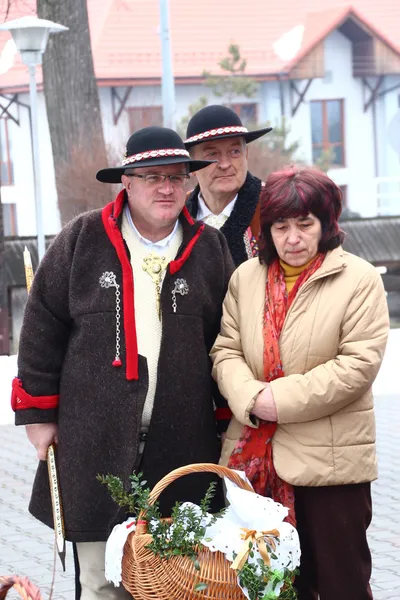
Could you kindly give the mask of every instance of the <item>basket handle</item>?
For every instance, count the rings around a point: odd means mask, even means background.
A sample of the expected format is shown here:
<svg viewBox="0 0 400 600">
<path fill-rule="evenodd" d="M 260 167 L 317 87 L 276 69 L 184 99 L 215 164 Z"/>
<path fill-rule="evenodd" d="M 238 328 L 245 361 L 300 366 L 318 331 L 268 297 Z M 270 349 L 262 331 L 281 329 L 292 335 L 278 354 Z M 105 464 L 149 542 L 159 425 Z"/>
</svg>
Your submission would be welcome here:
<svg viewBox="0 0 400 600">
<path fill-rule="evenodd" d="M 240 488 L 254 493 L 253 488 L 234 471 L 226 467 L 211 463 L 198 463 L 181 467 L 174 470 L 165 476 L 155 485 L 150 494 L 149 501 L 150 506 L 153 506 L 156 501 L 164 490 L 173 482 L 183 476 L 195 473 L 214 473 L 220 476 L 221 478 L 226 477 Z M 144 521 L 146 515 L 145 511 L 141 511 L 138 518 L 138 523 L 135 534 L 141 535 L 147 532 L 147 526 Z"/>
</svg>

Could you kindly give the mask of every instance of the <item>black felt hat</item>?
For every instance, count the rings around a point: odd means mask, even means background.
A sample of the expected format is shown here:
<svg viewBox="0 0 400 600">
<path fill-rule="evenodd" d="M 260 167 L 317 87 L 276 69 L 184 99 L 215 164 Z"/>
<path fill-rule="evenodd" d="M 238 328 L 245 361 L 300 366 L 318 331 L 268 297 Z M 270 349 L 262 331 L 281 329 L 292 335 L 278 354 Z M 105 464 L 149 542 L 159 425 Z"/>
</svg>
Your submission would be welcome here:
<svg viewBox="0 0 400 600">
<path fill-rule="evenodd" d="M 190 172 L 196 171 L 206 167 L 216 161 L 204 161 L 192 160 L 180 136 L 174 131 L 170 129 L 156 126 L 151 126 L 139 130 L 130 137 L 127 143 L 125 156 L 120 166 L 102 169 L 96 173 L 97 180 L 107 183 L 121 183 L 121 177 L 127 169 L 151 166 L 159 166 L 183 163 L 187 164 Z"/>
<path fill-rule="evenodd" d="M 211 139 L 221 139 L 231 137 L 243 136 L 247 144 L 271 131 L 271 127 L 264 128 L 250 132 L 243 125 L 238 115 L 231 109 L 222 105 L 210 105 L 202 109 L 192 116 L 188 124 L 185 145 L 187 149 L 195 145 Z"/>
</svg>

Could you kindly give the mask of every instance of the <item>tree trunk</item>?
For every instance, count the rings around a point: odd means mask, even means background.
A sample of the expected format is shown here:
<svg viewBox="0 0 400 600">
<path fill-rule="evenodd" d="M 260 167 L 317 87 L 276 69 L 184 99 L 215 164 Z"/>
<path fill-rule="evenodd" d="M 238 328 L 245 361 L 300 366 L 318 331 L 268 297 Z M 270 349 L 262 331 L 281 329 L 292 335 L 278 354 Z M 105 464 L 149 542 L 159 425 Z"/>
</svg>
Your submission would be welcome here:
<svg viewBox="0 0 400 600">
<path fill-rule="evenodd" d="M 86 0 L 37 0 L 38 16 L 69 27 L 69 31 L 50 35 L 43 61 L 44 88 L 55 170 L 58 200 L 62 221 L 66 222 L 80 212 L 104 205 L 110 198 L 111 189 L 95 181 L 95 171 L 108 165 L 102 126 L 99 98 L 92 57 Z"/>
</svg>

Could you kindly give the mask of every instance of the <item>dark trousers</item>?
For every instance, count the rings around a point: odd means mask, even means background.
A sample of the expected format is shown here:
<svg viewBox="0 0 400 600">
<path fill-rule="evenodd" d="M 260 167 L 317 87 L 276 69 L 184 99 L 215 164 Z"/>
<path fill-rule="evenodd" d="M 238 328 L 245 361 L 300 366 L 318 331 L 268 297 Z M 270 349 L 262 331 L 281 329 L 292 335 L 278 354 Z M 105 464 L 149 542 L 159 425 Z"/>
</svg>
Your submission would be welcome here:
<svg viewBox="0 0 400 600">
<path fill-rule="evenodd" d="M 363 600 L 373 600 L 369 582 L 371 574 L 371 556 L 367 541 L 366 531 L 371 521 L 372 509 L 370 483 L 361 484 L 317 487 L 295 487 L 295 508 L 302 555 L 300 567 L 300 574 L 296 579 L 296 588 L 298 592 L 298 600 Z"/>
</svg>

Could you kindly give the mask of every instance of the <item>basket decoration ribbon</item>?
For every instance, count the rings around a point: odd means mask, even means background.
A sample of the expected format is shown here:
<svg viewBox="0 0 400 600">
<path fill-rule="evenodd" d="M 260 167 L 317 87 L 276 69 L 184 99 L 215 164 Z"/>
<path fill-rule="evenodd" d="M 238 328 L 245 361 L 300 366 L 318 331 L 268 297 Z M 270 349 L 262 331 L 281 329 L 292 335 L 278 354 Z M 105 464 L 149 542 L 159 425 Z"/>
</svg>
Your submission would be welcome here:
<svg viewBox="0 0 400 600">
<path fill-rule="evenodd" d="M 231 566 L 233 570 L 240 571 L 248 559 L 251 549 L 251 545 L 249 545 L 249 541 L 257 545 L 261 557 L 266 565 L 270 566 L 271 562 L 266 543 L 268 543 L 274 552 L 276 549 L 276 544 L 274 538 L 278 538 L 280 534 L 277 529 L 266 531 L 259 531 L 242 528 L 243 533 L 240 537 L 245 541 L 239 553 L 236 557 Z"/>
</svg>

